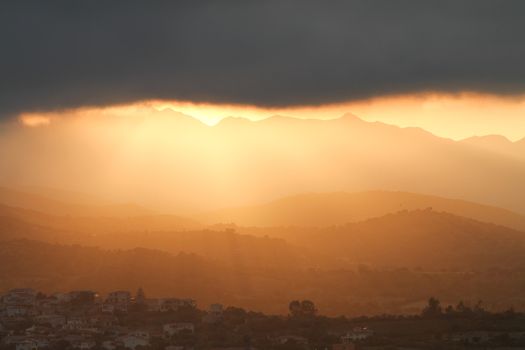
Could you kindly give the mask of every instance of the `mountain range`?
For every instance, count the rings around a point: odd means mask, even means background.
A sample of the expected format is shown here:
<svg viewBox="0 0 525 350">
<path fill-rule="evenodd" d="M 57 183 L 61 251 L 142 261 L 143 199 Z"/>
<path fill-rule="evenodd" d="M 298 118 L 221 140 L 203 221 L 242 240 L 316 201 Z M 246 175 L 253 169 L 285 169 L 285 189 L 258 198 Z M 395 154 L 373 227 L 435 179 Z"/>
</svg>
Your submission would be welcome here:
<svg viewBox="0 0 525 350">
<path fill-rule="evenodd" d="M 61 119 L 43 128 L 20 128 L 0 137 L 0 182 L 9 188 L 19 184 L 64 188 L 70 191 L 81 191 L 105 198 L 114 203 L 135 203 L 159 213 L 181 213 L 185 215 L 267 202 L 300 193 L 358 192 L 376 190 L 412 192 L 459 199 L 503 208 L 524 214 L 525 160 L 520 155 L 523 142 L 493 142 L 491 137 L 458 141 L 442 138 L 418 128 L 404 128 L 377 122 L 368 122 L 349 114 L 333 120 L 301 119 L 275 116 L 257 122 L 241 118 L 227 118 L 213 126 L 206 125 L 189 116 L 166 109 L 161 112 L 153 111 L 151 117 L 136 118 L 106 115 L 99 120 Z M 513 156 L 503 156 L 498 149 L 508 147 Z M 128 214 L 133 208 L 112 208 Z M 26 170 L 27 164 L 31 164 L 32 172 Z"/>
<path fill-rule="evenodd" d="M 476 136 L 465 139 L 460 142 L 464 143 L 480 149 L 498 154 L 507 157 L 524 160 L 525 158 L 525 138 L 514 142 L 511 141 L 505 137 L 500 135 L 488 135 L 486 136 Z"/>
</svg>

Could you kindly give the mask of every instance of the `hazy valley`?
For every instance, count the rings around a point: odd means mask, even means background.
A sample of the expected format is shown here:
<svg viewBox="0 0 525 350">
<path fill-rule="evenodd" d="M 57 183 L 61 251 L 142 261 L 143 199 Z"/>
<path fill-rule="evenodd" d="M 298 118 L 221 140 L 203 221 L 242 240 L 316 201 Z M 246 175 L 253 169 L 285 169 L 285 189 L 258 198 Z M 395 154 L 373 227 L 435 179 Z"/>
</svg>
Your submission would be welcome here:
<svg viewBox="0 0 525 350">
<path fill-rule="evenodd" d="M 145 210 L 135 216 L 135 208 L 125 215 L 108 212 L 73 216 L 69 204 L 61 201 L 62 214 L 53 206 L 54 215 L 33 210 L 39 205 L 50 208 L 56 200 L 45 196 L 4 189 L 4 202 L 24 204 L 31 209 L 2 205 L 0 209 L 0 259 L 3 291 L 23 284 L 48 292 L 92 287 L 104 293 L 117 289 L 133 290 L 143 286 L 152 296 L 177 295 L 196 298 L 203 306 L 214 301 L 274 313 L 285 312 L 286 301 L 298 297 L 314 299 L 326 314 L 336 315 L 342 313 L 353 315 L 389 312 L 408 313 L 417 311 L 429 295 L 438 295 L 445 301 L 463 300 L 473 303 L 482 298 L 489 309 L 500 310 L 512 306 L 525 309 L 525 299 L 521 296 L 520 285 L 525 282 L 525 233 L 519 230 L 523 224 L 523 216 L 507 210 L 468 202 L 412 193 L 379 191 L 298 195 L 262 205 L 212 212 L 191 218 L 149 213 Z M 15 201 L 17 193 L 23 197 Z"/>
</svg>

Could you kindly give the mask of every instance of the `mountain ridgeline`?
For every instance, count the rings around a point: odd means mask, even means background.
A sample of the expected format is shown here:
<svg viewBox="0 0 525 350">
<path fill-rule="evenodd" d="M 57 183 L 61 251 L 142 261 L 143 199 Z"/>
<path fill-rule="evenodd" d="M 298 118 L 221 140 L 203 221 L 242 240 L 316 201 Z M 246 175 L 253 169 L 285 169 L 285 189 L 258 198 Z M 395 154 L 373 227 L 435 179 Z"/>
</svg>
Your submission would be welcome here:
<svg viewBox="0 0 525 350">
<path fill-rule="evenodd" d="M 213 126 L 208 126 L 189 116 L 166 109 L 152 112 L 149 116 L 123 118 L 109 115 L 95 122 L 65 118 L 55 121 L 37 133 L 27 128 L 19 128 L 0 138 L 0 182 L 6 186 L 17 186 L 19 181 L 37 186 L 56 187 L 85 192 L 121 203 L 139 203 L 160 213 L 181 213 L 204 212 L 265 202 L 300 193 L 359 192 L 375 189 L 384 189 L 443 196 L 496 206 L 524 214 L 525 166 L 521 142 L 498 142 L 456 141 L 439 137 L 418 128 L 404 128 L 377 122 L 368 122 L 349 114 L 332 120 L 300 119 L 276 116 L 259 121 L 252 121 L 242 118 L 227 118 Z M 142 208 L 96 208 L 85 206 L 67 209 L 74 215 L 86 215 L 90 212 L 137 213 Z M 45 208 L 38 206 L 31 209 L 57 214 L 56 205 Z M 28 162 L 33 167 L 31 172 L 24 171 Z M 85 140 L 98 140 L 94 144 Z M 515 155 L 502 156 L 502 152 Z M 25 174 L 21 180 L 17 174 Z"/>
</svg>

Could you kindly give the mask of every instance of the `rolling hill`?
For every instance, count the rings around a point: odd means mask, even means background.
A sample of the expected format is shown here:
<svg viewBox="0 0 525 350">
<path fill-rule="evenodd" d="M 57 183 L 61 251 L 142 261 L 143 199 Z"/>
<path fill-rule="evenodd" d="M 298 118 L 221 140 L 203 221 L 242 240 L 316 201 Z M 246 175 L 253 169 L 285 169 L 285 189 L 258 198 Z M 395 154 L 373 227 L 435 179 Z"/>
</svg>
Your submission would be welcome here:
<svg viewBox="0 0 525 350">
<path fill-rule="evenodd" d="M 503 209 L 462 200 L 450 199 L 436 196 L 394 191 L 366 191 L 368 192 L 348 193 L 342 192 L 328 193 L 306 194 L 283 198 L 275 201 L 260 205 L 226 209 L 204 214 L 197 218 L 209 223 L 234 223 L 241 226 L 260 226 L 264 227 L 279 226 L 297 226 L 301 227 L 341 225 L 346 223 L 355 222 L 404 210 L 426 209 L 430 207 L 437 211 L 442 211 L 486 222 L 490 222 L 520 230 L 525 230 L 525 216 Z"/>
<path fill-rule="evenodd" d="M 10 239 L 0 242 L 0 291 L 16 287 L 32 287 L 45 292 L 92 289 L 102 293 L 122 289 L 135 290 L 142 286 L 149 296 L 174 296 L 195 298 L 201 306 L 216 302 L 274 313 L 285 313 L 289 301 L 299 298 L 313 299 L 324 314 L 335 315 L 378 314 L 386 312 L 420 312 L 409 307 L 415 303 L 423 303 L 431 294 L 449 302 L 483 300 L 488 307 L 496 309 L 507 308 L 511 305 L 520 310 L 525 308 L 525 298 L 523 298 L 525 233 L 444 213 L 424 210 L 392 214 L 358 223 L 329 228 L 257 228 L 258 233 L 284 237 L 302 253 L 306 260 L 298 265 L 277 261 L 272 267 L 249 263 L 261 258 L 243 243 L 229 252 L 229 259 L 234 263 L 213 259 L 213 254 L 199 255 L 186 253 L 170 254 L 165 251 L 169 245 L 168 241 L 163 242 L 164 250 L 139 248 L 125 249 L 106 249 L 67 244 L 55 244 L 30 240 Z M 276 259 L 274 248 L 262 239 L 251 239 L 267 259 Z M 212 236 L 197 238 L 210 241 L 208 247 L 221 250 Z M 155 235 L 144 237 L 147 242 L 155 241 Z"/>
<path fill-rule="evenodd" d="M 62 216 L 91 217 L 122 217 L 152 215 L 151 211 L 134 204 L 89 204 L 64 202 L 59 200 L 35 193 L 8 188 L 4 187 L 0 187 L 0 204 L 12 207 L 17 207 L 41 212 L 46 214 Z"/>
<path fill-rule="evenodd" d="M 241 232 L 257 235 L 265 234 L 282 238 L 312 254 L 317 264 L 322 267 L 324 262 L 334 268 L 339 267 L 344 268 L 355 267 L 362 264 L 375 268 L 392 269 L 398 268 L 421 269 L 431 271 L 451 270 L 456 271 L 468 271 L 492 269 L 520 269 L 525 267 L 525 232 L 515 230 L 502 226 L 482 222 L 444 212 L 437 212 L 429 208 L 425 210 L 403 211 L 363 221 L 339 226 L 315 228 L 286 227 L 268 228 L 239 228 Z"/>
<path fill-rule="evenodd" d="M 95 246 L 107 249 L 129 249 L 142 248 L 155 249 L 174 254 L 186 252 L 198 254 L 221 264 L 238 268 L 257 267 L 272 268 L 288 266 L 295 269 L 306 261 L 297 249 L 281 239 L 240 234 L 231 229 L 205 229 L 198 226 L 180 226 L 180 221 L 171 222 L 169 216 L 163 220 L 157 216 L 147 217 L 115 218 L 80 218 L 58 217 L 22 209 L 0 206 L 0 245 L 12 240 L 26 239 L 57 244 L 72 244 L 86 246 Z"/>
<path fill-rule="evenodd" d="M 91 247 L 52 244 L 30 240 L 14 240 L 2 242 L 0 246 L 0 291 L 21 286 L 29 286 L 47 292 L 87 289 L 105 292 L 121 289 L 135 290 L 146 284 L 155 295 L 176 295 L 188 297 L 199 294 L 199 290 L 204 290 L 216 280 L 215 273 L 218 269 L 213 264 L 198 256 L 187 254 L 171 255 L 164 252 L 139 248 L 130 250 L 109 251 Z"/>
</svg>

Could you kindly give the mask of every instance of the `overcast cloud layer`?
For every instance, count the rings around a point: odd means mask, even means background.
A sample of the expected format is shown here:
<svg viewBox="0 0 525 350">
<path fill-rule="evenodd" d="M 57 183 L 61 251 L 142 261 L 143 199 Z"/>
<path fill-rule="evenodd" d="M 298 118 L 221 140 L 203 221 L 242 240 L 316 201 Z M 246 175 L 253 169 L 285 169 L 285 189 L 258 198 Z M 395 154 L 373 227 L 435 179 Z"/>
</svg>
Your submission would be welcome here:
<svg viewBox="0 0 525 350">
<path fill-rule="evenodd" d="M 14 0 L 0 2 L 0 117 L 28 111 L 130 102 L 146 99 L 178 99 L 213 102 L 245 103 L 269 106 L 328 103 L 389 94 L 431 90 L 451 92 L 466 90 L 504 94 L 525 92 L 525 1 L 516 0 L 362 1 L 171 1 L 30 1 Z"/>
</svg>

